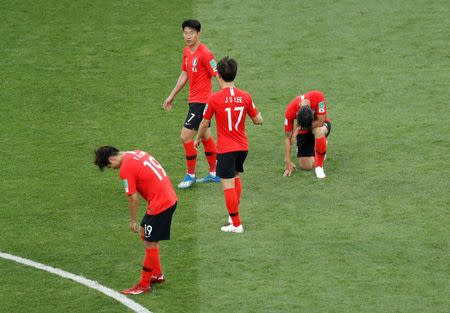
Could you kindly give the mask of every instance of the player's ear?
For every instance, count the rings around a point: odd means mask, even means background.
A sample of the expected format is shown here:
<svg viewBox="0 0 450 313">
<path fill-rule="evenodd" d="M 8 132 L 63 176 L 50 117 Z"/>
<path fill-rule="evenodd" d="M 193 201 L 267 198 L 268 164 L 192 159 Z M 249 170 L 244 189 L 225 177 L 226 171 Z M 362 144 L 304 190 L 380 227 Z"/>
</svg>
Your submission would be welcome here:
<svg viewBox="0 0 450 313">
<path fill-rule="evenodd" d="M 109 164 L 112 164 L 114 162 L 115 158 L 115 156 L 109 156 L 108 159 Z"/>
</svg>

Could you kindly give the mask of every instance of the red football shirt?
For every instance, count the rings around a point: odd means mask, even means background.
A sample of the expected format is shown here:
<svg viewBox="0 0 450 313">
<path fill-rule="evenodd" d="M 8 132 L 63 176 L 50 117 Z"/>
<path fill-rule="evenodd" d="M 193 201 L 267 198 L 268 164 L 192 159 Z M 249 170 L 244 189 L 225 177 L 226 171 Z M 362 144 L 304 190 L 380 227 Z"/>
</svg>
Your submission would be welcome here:
<svg viewBox="0 0 450 313">
<path fill-rule="evenodd" d="M 212 77 L 216 75 L 217 71 L 216 67 L 217 65 L 213 55 L 207 47 L 207 46 L 201 43 L 196 50 L 192 54 L 189 46 L 184 47 L 181 70 L 187 72 L 189 83 L 189 91 L 188 102 L 191 103 L 195 102 L 200 103 L 205 103 L 212 92 Z"/>
<path fill-rule="evenodd" d="M 237 151 L 248 151 L 248 142 L 245 130 L 245 122 L 247 113 L 251 117 L 257 116 L 258 112 L 254 104 L 250 94 L 235 87 L 227 87 L 215 93 L 208 99 L 204 114 L 204 119 L 210 120 L 215 113 L 217 128 L 217 153 L 223 153 Z"/>
<path fill-rule="evenodd" d="M 170 179 L 166 174 L 162 167 L 152 156 L 145 152 L 137 150 L 126 152 L 120 168 L 120 175 L 126 194 L 131 195 L 137 192 L 148 202 L 147 209 L 147 214 L 152 215 L 158 214 L 175 204 L 177 198 Z"/>
<path fill-rule="evenodd" d="M 300 109 L 300 101 L 307 98 L 310 102 L 310 107 L 313 112 L 315 117 L 319 115 L 326 115 L 327 113 L 326 105 L 326 101 L 322 92 L 315 90 L 306 93 L 297 97 L 290 102 L 286 109 L 284 126 L 285 132 L 293 131 L 294 123 L 297 117 L 297 113 Z M 326 122 L 329 122 L 331 120 L 328 118 L 326 118 Z M 309 131 L 302 130 L 301 133 L 305 133 Z"/>
</svg>

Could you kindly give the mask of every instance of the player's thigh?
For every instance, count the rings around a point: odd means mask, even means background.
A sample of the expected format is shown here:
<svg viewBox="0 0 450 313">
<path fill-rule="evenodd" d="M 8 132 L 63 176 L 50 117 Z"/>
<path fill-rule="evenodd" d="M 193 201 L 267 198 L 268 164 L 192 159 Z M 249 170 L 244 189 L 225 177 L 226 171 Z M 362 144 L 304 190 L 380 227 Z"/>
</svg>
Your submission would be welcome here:
<svg viewBox="0 0 450 313">
<path fill-rule="evenodd" d="M 314 149 L 315 145 L 315 140 L 314 135 L 310 132 L 309 132 L 305 134 L 299 134 L 296 139 L 297 139 L 297 156 L 298 158 L 309 157 L 314 157 L 315 153 Z"/>
<path fill-rule="evenodd" d="M 180 137 L 182 142 L 185 143 L 190 141 L 194 139 L 194 138 L 197 133 L 197 131 L 195 130 L 189 129 L 185 127 L 183 127 L 181 131 Z"/>
<path fill-rule="evenodd" d="M 221 178 L 221 183 L 223 191 L 224 190 L 232 188 L 236 187 L 235 186 L 235 179 L 234 177 L 232 178 Z"/>
<path fill-rule="evenodd" d="M 235 161 L 236 166 L 236 175 L 234 176 L 238 176 L 237 174 L 239 173 L 243 173 L 244 171 L 244 163 L 246 159 L 248 152 L 249 151 L 237 151 L 236 154 L 236 163 Z"/>
</svg>

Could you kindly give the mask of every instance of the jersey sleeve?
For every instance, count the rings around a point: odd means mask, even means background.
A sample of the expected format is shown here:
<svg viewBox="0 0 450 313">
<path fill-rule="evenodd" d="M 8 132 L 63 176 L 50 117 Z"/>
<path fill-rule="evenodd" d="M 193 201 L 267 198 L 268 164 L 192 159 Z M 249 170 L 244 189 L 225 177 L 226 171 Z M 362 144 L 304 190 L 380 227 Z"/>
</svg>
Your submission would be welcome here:
<svg viewBox="0 0 450 313">
<path fill-rule="evenodd" d="M 206 106 L 204 110 L 203 117 L 204 119 L 211 120 L 214 114 L 214 112 L 213 101 L 212 96 L 209 96 L 207 101 Z"/>
<path fill-rule="evenodd" d="M 124 189 L 124 190 L 127 195 L 131 195 L 137 192 L 136 179 L 136 175 L 134 175 L 134 172 L 132 166 L 130 166 L 126 165 L 126 166 L 121 167 L 120 175 Z"/>
<path fill-rule="evenodd" d="M 205 51 L 203 59 L 204 63 L 204 65 L 207 69 L 210 76 L 216 76 L 217 74 L 217 64 L 212 53 L 208 50 L 206 51 Z"/>
<path fill-rule="evenodd" d="M 254 117 L 258 114 L 258 110 L 251 96 L 249 94 L 246 102 L 247 104 L 247 112 L 249 116 L 253 118 Z"/>
<path fill-rule="evenodd" d="M 325 99 L 323 99 L 317 104 L 317 108 L 315 108 L 315 111 L 317 115 L 326 115 L 327 113 L 326 103 Z"/>
</svg>

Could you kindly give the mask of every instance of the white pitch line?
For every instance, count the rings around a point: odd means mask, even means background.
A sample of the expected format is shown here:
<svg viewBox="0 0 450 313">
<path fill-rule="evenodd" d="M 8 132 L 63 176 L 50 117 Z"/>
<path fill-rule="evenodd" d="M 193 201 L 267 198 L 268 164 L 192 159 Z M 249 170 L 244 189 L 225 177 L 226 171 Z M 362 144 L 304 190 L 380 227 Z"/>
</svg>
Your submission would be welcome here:
<svg viewBox="0 0 450 313">
<path fill-rule="evenodd" d="M 132 310 L 137 313 L 153 313 L 142 306 L 116 291 L 102 285 L 95 281 L 86 278 L 82 276 L 79 276 L 69 272 L 40 263 L 27 259 L 16 256 L 10 254 L 4 253 L 0 251 L 0 256 L 1 258 L 9 260 L 42 270 L 59 276 L 68 279 L 72 280 L 86 286 L 89 288 L 99 291 L 107 296 L 112 298 L 118 301 Z"/>
</svg>

